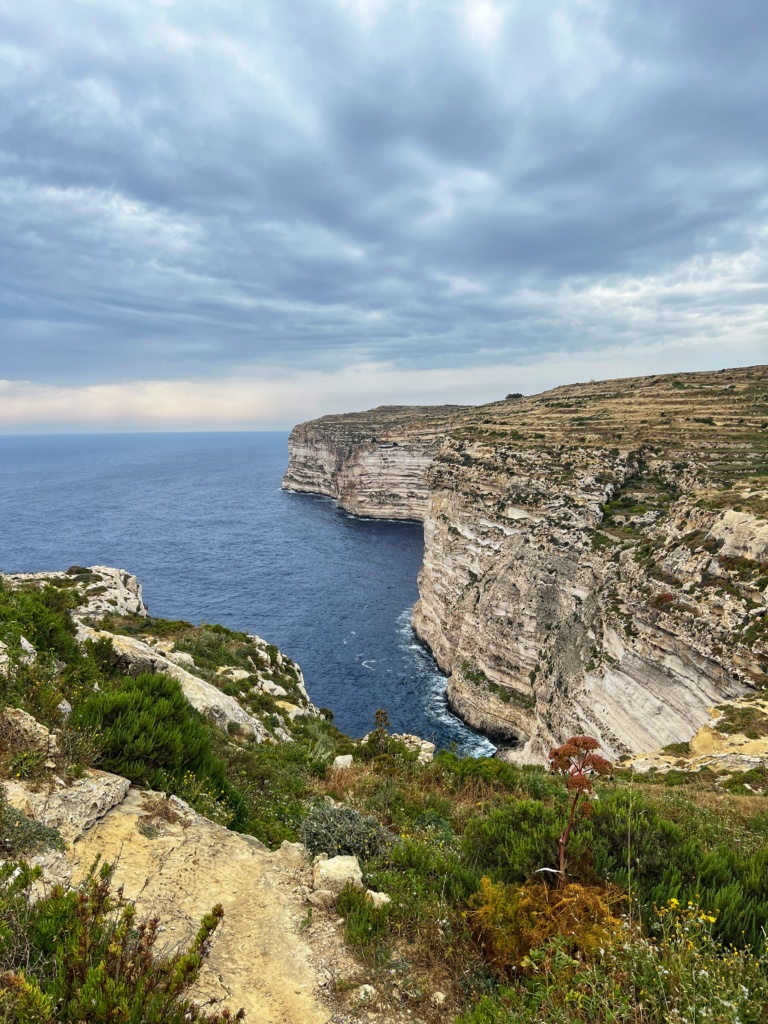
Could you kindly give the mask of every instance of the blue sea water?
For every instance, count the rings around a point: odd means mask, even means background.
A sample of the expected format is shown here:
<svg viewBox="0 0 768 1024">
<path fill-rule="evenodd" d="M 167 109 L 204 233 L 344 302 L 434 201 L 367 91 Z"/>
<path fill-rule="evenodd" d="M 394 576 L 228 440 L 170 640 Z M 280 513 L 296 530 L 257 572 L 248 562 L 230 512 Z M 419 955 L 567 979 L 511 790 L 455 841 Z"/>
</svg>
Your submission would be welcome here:
<svg viewBox="0 0 768 1024">
<path fill-rule="evenodd" d="M 453 716 L 444 702 L 445 679 L 410 627 L 410 611 L 418 595 L 416 581 L 423 550 L 423 532 L 420 524 L 355 519 L 324 497 L 283 492 L 279 486 L 287 463 L 287 433 L 247 433 L 18 436 L 0 436 L 0 570 L 5 572 L 62 569 L 72 564 L 121 566 L 139 577 L 151 615 L 217 623 L 259 634 L 301 664 L 312 701 L 333 710 L 337 726 L 356 736 L 371 729 L 376 708 L 385 707 L 394 730 L 414 732 L 443 746 L 453 743 L 464 753 L 490 753 L 494 748 Z"/>
</svg>

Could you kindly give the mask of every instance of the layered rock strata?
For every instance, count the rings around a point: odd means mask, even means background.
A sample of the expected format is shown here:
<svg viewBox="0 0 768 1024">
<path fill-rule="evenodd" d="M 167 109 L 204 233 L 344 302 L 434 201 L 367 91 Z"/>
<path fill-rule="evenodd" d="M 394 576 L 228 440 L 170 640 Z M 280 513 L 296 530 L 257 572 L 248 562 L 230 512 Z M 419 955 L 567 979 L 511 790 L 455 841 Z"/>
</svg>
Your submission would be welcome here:
<svg viewBox="0 0 768 1024">
<path fill-rule="evenodd" d="M 425 552 L 412 624 L 448 675 L 448 702 L 470 725 L 512 746 L 505 757 L 543 761 L 550 746 L 573 733 L 593 733 L 614 758 L 688 740 L 709 720 L 708 708 L 768 682 L 768 523 L 768 368 L 755 367 L 707 374 L 687 374 L 576 385 L 441 416 L 425 478 L 427 498 L 409 507 L 424 520 Z M 328 417 L 296 429 L 286 481 L 313 478 L 314 488 L 342 500 L 346 509 L 357 511 L 354 473 L 320 474 L 317 465 L 356 466 L 377 438 L 377 410 L 355 418 L 363 440 L 353 441 L 345 417 Z M 399 448 L 414 447 L 427 434 L 430 411 L 399 410 Z M 367 515 L 389 515 L 397 503 L 390 493 L 377 505 L 377 488 L 366 485 L 361 501 Z"/>
<path fill-rule="evenodd" d="M 292 430 L 289 440 L 290 463 L 283 480 L 283 489 L 321 494 L 335 498 L 343 509 L 357 515 L 410 520 L 424 518 L 428 497 L 426 476 L 447 425 L 459 409 L 447 406 L 422 409 L 417 407 L 382 407 L 367 413 L 324 418 L 299 425 Z"/>
</svg>

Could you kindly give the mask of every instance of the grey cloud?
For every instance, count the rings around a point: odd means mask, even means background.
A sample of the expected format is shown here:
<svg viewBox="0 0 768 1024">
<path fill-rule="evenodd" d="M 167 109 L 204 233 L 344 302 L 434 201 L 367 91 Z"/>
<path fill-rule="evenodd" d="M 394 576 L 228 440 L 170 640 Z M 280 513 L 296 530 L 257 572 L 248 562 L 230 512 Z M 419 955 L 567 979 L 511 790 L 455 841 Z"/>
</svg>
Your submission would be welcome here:
<svg viewBox="0 0 768 1024">
<path fill-rule="evenodd" d="M 759 0 L 656 2 L 497 4 L 509 16 L 487 46 L 471 38 L 458 3 L 382 3 L 381 17 L 363 25 L 333 0 L 164 4 L 118 0 L 111 5 L 39 0 L 29 15 L 0 8 L 4 58 L 0 81 L 0 317 L 0 378 L 80 382 L 220 374 L 259 363 L 342 365 L 360 357 L 422 367 L 513 360 L 565 347 L 574 350 L 628 336 L 639 344 L 670 326 L 606 311 L 596 302 L 575 316 L 564 307 L 563 294 L 586 293 L 601 280 L 620 291 L 623 279 L 659 279 L 700 256 L 765 258 L 768 134 L 764 55 L 768 10 Z M 709 292 L 650 293 L 647 309 L 687 314 L 702 302 L 725 329 L 766 298 L 730 287 L 728 273 Z"/>
</svg>

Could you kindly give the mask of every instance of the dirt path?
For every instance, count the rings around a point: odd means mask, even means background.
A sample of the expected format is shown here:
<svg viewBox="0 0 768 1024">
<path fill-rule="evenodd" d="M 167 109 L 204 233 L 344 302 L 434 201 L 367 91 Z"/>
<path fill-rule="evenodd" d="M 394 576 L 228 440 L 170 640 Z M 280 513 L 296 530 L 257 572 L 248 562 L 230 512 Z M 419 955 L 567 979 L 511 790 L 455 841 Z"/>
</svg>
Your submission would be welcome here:
<svg viewBox="0 0 768 1024">
<path fill-rule="evenodd" d="M 191 941 L 201 918 L 216 903 L 223 905 L 224 917 L 214 938 L 210 957 L 204 968 L 193 995 L 222 1001 L 232 1009 L 245 1008 L 249 1024 L 326 1024 L 334 1020 L 356 1020 L 347 1014 L 337 1016 L 322 994 L 331 977 L 354 972 L 354 964 L 345 952 L 339 928 L 332 918 L 313 920 L 309 933 L 305 897 L 306 868 L 293 848 L 271 853 L 256 840 L 234 833 L 176 805 L 175 822 L 151 813 L 153 798 L 132 788 L 125 798 L 74 844 L 75 882 L 87 872 L 97 855 L 116 866 L 115 883 L 123 886 L 126 897 L 136 901 L 139 912 L 160 917 L 168 947 Z"/>
</svg>

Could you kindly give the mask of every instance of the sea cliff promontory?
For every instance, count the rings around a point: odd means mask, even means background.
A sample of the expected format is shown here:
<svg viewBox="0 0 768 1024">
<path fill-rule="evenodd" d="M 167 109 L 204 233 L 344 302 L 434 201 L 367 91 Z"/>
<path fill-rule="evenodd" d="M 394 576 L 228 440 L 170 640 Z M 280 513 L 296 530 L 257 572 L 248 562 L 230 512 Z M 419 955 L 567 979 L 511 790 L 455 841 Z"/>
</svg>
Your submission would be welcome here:
<svg viewBox="0 0 768 1024">
<path fill-rule="evenodd" d="M 425 549 L 412 625 L 448 676 L 447 697 L 452 708 L 471 725 L 509 745 L 504 757 L 542 762 L 551 745 L 574 733 L 594 734 L 613 758 L 687 743 L 710 724 L 712 709 L 754 693 L 768 682 L 768 366 L 687 373 L 570 385 L 534 396 L 515 396 L 480 407 L 386 408 L 303 423 L 292 431 L 285 488 L 328 494 L 352 513 L 391 518 L 418 518 L 424 522 Z"/>
</svg>

